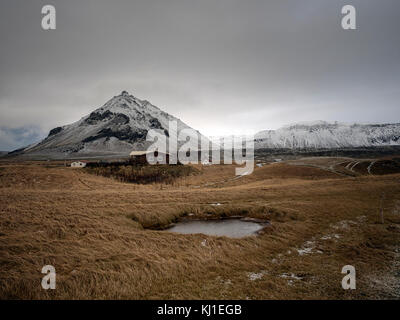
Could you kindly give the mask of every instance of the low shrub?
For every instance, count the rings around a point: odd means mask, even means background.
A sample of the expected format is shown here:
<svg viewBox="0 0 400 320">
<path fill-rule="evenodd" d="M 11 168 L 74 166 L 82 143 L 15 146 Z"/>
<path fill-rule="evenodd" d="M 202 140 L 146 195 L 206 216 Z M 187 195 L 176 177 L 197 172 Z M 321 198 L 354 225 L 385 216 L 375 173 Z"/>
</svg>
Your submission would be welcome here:
<svg viewBox="0 0 400 320">
<path fill-rule="evenodd" d="M 119 165 L 105 166 L 104 165 L 98 166 L 90 166 L 84 169 L 86 172 L 102 176 L 116 179 L 122 182 L 127 182 L 140 184 L 161 183 L 171 184 L 178 178 L 200 173 L 199 171 L 191 166 L 179 165 L 169 165 L 165 164 L 157 165 L 145 165 L 141 166 L 128 164 L 124 164 Z"/>
</svg>

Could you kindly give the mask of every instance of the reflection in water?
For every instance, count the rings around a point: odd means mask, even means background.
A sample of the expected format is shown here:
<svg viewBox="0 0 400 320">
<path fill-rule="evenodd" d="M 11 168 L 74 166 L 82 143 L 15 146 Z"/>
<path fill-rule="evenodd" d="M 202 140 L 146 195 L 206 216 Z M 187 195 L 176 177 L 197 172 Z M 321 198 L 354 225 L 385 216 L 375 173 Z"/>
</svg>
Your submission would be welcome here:
<svg viewBox="0 0 400 320">
<path fill-rule="evenodd" d="M 224 220 L 213 220 L 197 221 L 199 220 L 179 222 L 175 225 L 167 230 L 169 232 L 174 232 L 184 234 L 195 234 L 200 233 L 208 235 L 225 236 L 233 238 L 239 238 L 251 235 L 253 235 L 258 231 L 265 227 L 264 225 L 259 223 L 249 221 L 245 221 L 238 219 L 226 219 Z"/>
</svg>

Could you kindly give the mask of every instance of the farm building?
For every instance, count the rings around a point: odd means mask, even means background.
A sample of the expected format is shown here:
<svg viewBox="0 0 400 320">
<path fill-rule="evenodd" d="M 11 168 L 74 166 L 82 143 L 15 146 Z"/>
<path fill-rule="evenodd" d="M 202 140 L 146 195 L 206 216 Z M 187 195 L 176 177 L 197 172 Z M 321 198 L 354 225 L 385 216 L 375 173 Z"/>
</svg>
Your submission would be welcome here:
<svg viewBox="0 0 400 320">
<path fill-rule="evenodd" d="M 86 166 L 86 162 L 80 161 L 76 161 L 71 163 L 71 167 L 76 168 L 81 168 Z"/>
<path fill-rule="evenodd" d="M 150 152 L 151 151 L 146 151 L 146 150 L 144 151 L 132 151 L 130 154 L 130 158 L 132 159 L 137 158 L 142 156 L 146 156 L 148 152 L 149 154 Z"/>
<path fill-rule="evenodd" d="M 148 151 L 132 151 L 130 154 L 130 161 L 131 163 L 140 164 L 146 164 L 147 162 L 147 158 L 146 158 Z"/>
<path fill-rule="evenodd" d="M 169 154 L 162 153 L 157 151 L 132 151 L 130 154 L 130 161 L 137 164 L 144 164 L 148 163 L 147 159 L 147 155 L 152 162 L 152 159 L 157 158 L 158 163 L 162 163 L 166 164 L 169 163 Z"/>
</svg>

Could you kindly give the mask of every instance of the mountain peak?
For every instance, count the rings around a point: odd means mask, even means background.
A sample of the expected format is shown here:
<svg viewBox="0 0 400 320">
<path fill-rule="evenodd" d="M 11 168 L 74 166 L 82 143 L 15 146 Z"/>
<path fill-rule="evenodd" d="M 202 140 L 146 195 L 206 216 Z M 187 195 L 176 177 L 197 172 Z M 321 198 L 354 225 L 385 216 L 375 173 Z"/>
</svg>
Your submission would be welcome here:
<svg viewBox="0 0 400 320">
<path fill-rule="evenodd" d="M 47 137 L 40 142 L 28 148 L 24 148 L 20 153 L 28 153 L 40 157 L 64 158 L 69 156 L 74 157 L 79 156 L 84 157 L 116 155 L 121 156 L 125 156 L 133 150 L 145 150 L 152 143 L 146 140 L 147 134 L 150 130 L 160 130 L 168 136 L 177 134 L 180 130 L 191 128 L 177 118 L 161 110 L 147 101 L 143 101 L 131 95 L 124 89 L 120 95 L 114 97 L 108 101 L 101 107 L 95 110 L 88 115 L 71 124 L 52 129 Z M 172 128 L 173 132 L 169 132 L 170 120 L 177 122 L 177 129 Z"/>
</svg>

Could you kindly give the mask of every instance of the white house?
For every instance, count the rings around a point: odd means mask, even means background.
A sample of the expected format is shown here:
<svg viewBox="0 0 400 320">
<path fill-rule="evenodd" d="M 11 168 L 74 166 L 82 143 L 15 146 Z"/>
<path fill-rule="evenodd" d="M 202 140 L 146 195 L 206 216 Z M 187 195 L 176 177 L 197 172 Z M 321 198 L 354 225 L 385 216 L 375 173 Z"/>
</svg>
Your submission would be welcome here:
<svg viewBox="0 0 400 320">
<path fill-rule="evenodd" d="M 71 167 L 76 168 L 82 168 L 86 166 L 86 163 L 81 161 L 76 161 L 71 163 Z"/>
</svg>

